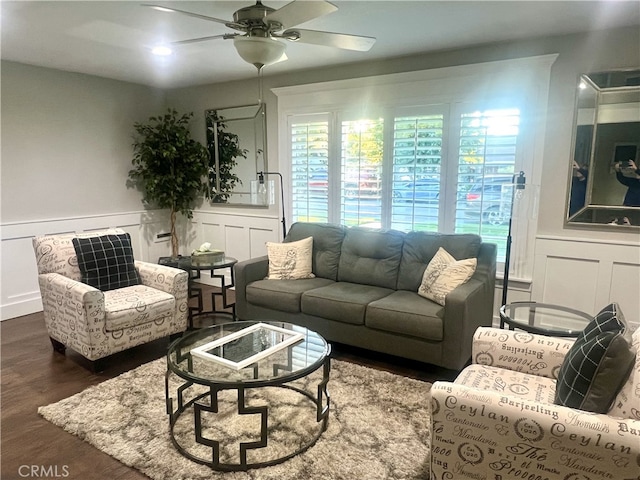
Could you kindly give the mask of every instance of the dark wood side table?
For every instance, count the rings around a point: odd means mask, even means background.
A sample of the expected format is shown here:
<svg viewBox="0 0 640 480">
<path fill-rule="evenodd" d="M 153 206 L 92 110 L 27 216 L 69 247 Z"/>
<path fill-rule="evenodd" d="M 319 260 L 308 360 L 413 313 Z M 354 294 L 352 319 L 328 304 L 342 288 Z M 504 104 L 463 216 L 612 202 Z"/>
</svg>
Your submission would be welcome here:
<svg viewBox="0 0 640 480">
<path fill-rule="evenodd" d="M 534 302 L 514 302 L 500 307 L 500 328 L 507 326 L 510 330 L 518 329 L 533 333 L 558 337 L 577 337 L 587 324 L 592 320 L 592 316 L 584 312 L 570 308 L 557 305 Z"/>
<path fill-rule="evenodd" d="M 237 259 L 227 256 L 216 257 L 212 260 L 205 257 L 191 256 L 180 256 L 176 258 L 172 257 L 160 257 L 158 261 L 159 264 L 181 269 L 189 272 L 189 298 L 198 298 L 198 307 L 189 307 L 189 328 L 193 330 L 193 318 L 197 316 L 209 314 L 223 315 L 230 315 L 234 321 L 236 320 L 235 307 L 235 302 L 229 302 L 227 293 L 230 288 L 235 286 L 234 266 L 237 262 Z M 211 278 L 219 279 L 221 283 L 221 291 L 217 291 L 211 292 L 212 310 L 204 310 L 202 288 L 196 284 L 195 280 L 199 279 L 202 271 L 209 271 Z M 231 308 L 232 312 L 216 309 L 216 297 L 221 297 L 223 309 Z M 231 281 L 227 285 L 225 272 L 217 273 L 215 272 L 229 268 Z"/>
</svg>

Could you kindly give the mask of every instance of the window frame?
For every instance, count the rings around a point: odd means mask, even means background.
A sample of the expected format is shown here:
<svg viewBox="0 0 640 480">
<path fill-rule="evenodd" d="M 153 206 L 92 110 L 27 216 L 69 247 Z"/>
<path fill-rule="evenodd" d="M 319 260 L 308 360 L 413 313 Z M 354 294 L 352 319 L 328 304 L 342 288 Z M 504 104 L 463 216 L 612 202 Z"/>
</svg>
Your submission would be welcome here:
<svg viewBox="0 0 640 480">
<path fill-rule="evenodd" d="M 455 215 L 446 213 L 445 205 L 455 205 L 457 189 L 451 188 L 451 179 L 457 176 L 457 152 L 450 147 L 459 141 L 459 121 L 461 112 L 472 106 L 479 111 L 503 108 L 518 108 L 520 112 L 520 133 L 517 142 L 515 172 L 522 170 L 527 173 L 527 183 L 539 185 L 542 166 L 542 151 L 534 145 L 544 145 L 550 69 L 558 55 L 553 54 L 525 58 L 355 79 L 341 80 L 272 89 L 278 98 L 278 149 L 285 154 L 280 157 L 279 169 L 285 180 L 285 188 L 290 185 L 291 167 L 290 120 L 295 117 L 312 114 L 327 114 L 330 123 L 329 158 L 340 159 L 340 138 L 341 119 L 355 112 L 363 119 L 372 112 L 382 112 L 384 120 L 393 122 L 395 112 L 437 106 L 448 108 L 450 117 L 443 133 L 442 174 L 447 179 L 440 185 L 444 190 L 439 211 L 439 223 L 447 231 L 454 231 Z M 512 232 L 513 237 L 511 279 L 530 283 L 533 271 L 533 248 L 537 223 L 535 217 L 514 224 Z M 340 161 L 329 162 L 329 195 L 335 196 L 340 186 L 332 177 L 339 178 Z M 339 202 L 330 202 L 329 222 L 340 222 Z M 389 222 L 391 211 L 391 199 L 382 194 L 382 214 Z M 386 148 L 382 158 L 384 166 L 392 161 L 390 149 Z M 291 215 L 291 198 L 286 198 L 285 210 Z M 384 139 L 385 145 L 390 145 L 388 134 Z M 389 188 L 383 185 L 383 192 L 390 192 Z"/>
</svg>

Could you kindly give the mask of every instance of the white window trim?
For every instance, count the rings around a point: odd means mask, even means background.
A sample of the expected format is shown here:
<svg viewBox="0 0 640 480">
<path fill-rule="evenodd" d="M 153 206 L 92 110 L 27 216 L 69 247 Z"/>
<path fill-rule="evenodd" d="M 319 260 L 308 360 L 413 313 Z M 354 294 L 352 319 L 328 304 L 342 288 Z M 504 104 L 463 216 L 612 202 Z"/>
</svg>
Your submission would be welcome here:
<svg viewBox="0 0 640 480">
<path fill-rule="evenodd" d="M 291 154 L 288 142 L 289 116 L 326 112 L 330 114 L 347 109 L 366 111 L 391 106 L 402 106 L 470 103 L 495 108 L 495 99 L 519 98 L 519 107 L 523 113 L 522 120 L 523 134 L 522 145 L 517 154 L 516 171 L 523 170 L 527 176 L 527 183 L 539 186 L 542 172 L 543 154 L 546 129 L 547 108 L 551 68 L 559 54 L 538 56 L 369 77 L 356 78 L 276 88 L 271 90 L 278 97 L 278 150 L 282 159 L 277 167 L 283 176 L 285 187 L 291 185 Z M 537 231 L 537 218 L 526 222 L 520 222 L 512 232 L 513 240 L 510 278 L 515 281 L 530 282 L 533 275 L 534 253 L 534 243 Z M 291 219 L 291 201 L 285 194 L 285 209 Z"/>
</svg>

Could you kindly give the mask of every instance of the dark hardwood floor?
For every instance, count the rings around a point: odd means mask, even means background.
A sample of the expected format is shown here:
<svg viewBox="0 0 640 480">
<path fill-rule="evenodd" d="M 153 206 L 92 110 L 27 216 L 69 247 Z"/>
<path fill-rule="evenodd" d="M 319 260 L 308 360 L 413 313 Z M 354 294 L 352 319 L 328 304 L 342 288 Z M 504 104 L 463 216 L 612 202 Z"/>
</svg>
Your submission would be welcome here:
<svg viewBox="0 0 640 480">
<path fill-rule="evenodd" d="M 111 356 L 104 363 L 104 372 L 92 373 L 87 361 L 69 348 L 64 355 L 54 351 L 47 335 L 44 323 L 43 314 L 39 313 L 0 322 L 1 352 L 1 480 L 32 478 L 60 478 L 88 480 L 148 479 L 144 475 L 101 452 L 85 442 L 43 419 L 37 413 L 37 408 L 67 397 L 138 366 L 164 356 L 169 341 L 165 338 Z M 332 358 L 352 362 L 431 382 L 441 379 L 454 379 L 457 372 L 419 363 L 349 347 L 339 344 L 333 344 Z M 227 316 L 196 318 L 195 326 L 229 321 Z M 210 287 L 205 287 L 205 308 L 210 308 Z"/>
</svg>

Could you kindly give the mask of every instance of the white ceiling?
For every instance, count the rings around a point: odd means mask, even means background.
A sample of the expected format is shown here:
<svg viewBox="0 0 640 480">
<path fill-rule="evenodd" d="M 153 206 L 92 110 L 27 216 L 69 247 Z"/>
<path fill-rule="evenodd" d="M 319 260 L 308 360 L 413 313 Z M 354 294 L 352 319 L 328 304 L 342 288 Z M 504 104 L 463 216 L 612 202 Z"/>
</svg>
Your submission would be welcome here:
<svg viewBox="0 0 640 480">
<path fill-rule="evenodd" d="M 253 0 L 231 1 L 190 1 L 156 2 L 152 0 L 128 1 L 4 1 L 0 2 L 1 14 L 1 59 L 167 88 L 222 82 L 256 76 L 256 69 L 239 58 L 230 40 L 216 40 L 177 47 L 170 57 L 154 57 L 149 50 L 157 43 L 234 32 L 223 25 L 173 13 L 164 13 L 140 5 L 144 3 L 156 3 L 231 21 L 234 10 L 253 4 Z M 590 31 L 622 26 L 640 25 L 640 3 L 636 0 L 574 1 L 349 1 L 333 0 L 339 11 L 302 24 L 304 28 L 377 37 L 377 42 L 369 52 L 358 52 L 287 42 L 288 61 L 265 67 L 265 75 L 321 66 L 349 63 L 518 39 Z M 289 2 L 263 0 L 267 5 L 278 9 Z"/>
</svg>

